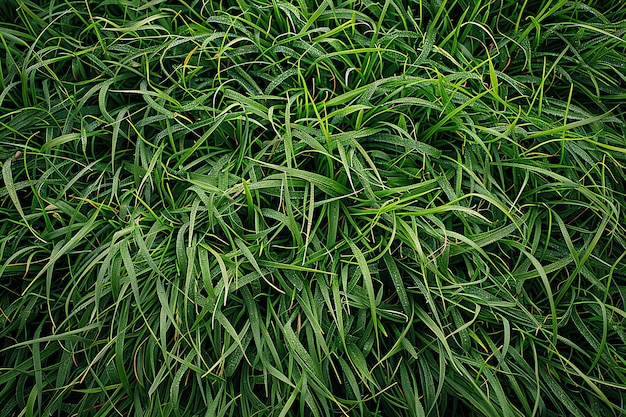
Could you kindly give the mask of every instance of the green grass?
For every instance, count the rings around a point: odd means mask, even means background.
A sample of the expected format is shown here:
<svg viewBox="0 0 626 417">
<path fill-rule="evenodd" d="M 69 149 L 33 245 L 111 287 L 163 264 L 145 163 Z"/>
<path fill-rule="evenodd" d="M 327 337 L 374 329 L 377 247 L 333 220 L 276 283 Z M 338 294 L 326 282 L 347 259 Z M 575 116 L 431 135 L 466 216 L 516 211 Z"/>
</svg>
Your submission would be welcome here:
<svg viewBox="0 0 626 417">
<path fill-rule="evenodd" d="M 51 1 L 43 7 L 30 0 L 12 0 L 0 4 L 0 155 L 3 184 L 0 190 L 0 416 L 564 416 L 623 416 L 626 399 L 626 128 L 626 9 L 617 2 L 566 0 L 323 1 Z"/>
</svg>

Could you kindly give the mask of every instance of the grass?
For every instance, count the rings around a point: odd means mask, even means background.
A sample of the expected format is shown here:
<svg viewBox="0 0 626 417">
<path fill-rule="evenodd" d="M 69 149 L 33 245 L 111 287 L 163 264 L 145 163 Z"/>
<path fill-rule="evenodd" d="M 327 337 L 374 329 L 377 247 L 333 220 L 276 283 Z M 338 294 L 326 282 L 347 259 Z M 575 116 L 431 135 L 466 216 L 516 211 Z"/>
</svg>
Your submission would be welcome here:
<svg viewBox="0 0 626 417">
<path fill-rule="evenodd" d="M 553 0 L 341 1 L 55 1 L 43 6 L 29 0 L 13 0 L 0 4 L 0 154 L 3 184 L 0 193 L 0 416 L 441 416 L 623 416 L 626 399 L 626 169 L 625 114 L 626 78 L 626 9 L 615 2 Z"/>
</svg>

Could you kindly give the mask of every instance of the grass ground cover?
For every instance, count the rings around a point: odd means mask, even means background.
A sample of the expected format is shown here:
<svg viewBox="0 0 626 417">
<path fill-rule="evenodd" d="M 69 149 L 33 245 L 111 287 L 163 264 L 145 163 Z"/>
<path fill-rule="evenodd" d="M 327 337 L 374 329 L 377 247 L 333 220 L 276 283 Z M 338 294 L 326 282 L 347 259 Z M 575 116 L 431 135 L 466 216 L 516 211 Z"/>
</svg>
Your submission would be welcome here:
<svg viewBox="0 0 626 417">
<path fill-rule="evenodd" d="M 0 415 L 5 416 L 500 416 L 623 416 L 626 399 L 626 129 L 626 9 L 617 2 L 548 0 L 290 1 L 109 0 L 100 2 L 11 0 L 0 3 L 0 289 Z"/>
</svg>

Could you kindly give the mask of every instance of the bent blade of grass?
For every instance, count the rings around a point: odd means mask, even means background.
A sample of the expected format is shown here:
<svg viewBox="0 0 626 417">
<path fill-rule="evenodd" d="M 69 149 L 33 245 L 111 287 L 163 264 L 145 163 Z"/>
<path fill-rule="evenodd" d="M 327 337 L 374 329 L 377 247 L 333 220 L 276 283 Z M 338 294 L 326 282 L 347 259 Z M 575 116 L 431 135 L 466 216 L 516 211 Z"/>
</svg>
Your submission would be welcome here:
<svg viewBox="0 0 626 417">
<path fill-rule="evenodd" d="M 44 243 L 48 243 L 43 239 L 39 235 L 33 228 L 30 223 L 27 219 L 20 202 L 16 191 L 15 184 L 13 180 L 13 176 L 11 166 L 13 161 L 13 157 L 5 161 L 2 167 L 2 174 L 3 180 L 5 184 L 6 191 L 17 210 L 24 223 L 31 233 L 40 241 Z"/>
<path fill-rule="evenodd" d="M 430 329 L 435 336 L 439 343 L 441 343 L 446 354 L 445 358 L 460 375 L 464 374 L 463 373 L 457 362 L 456 355 L 452 351 L 448 343 L 447 338 L 442 328 L 436 324 L 434 320 L 421 308 L 416 308 L 415 311 L 416 317 L 420 319 L 424 323 L 428 329 Z"/>
<path fill-rule="evenodd" d="M 558 319 L 556 307 L 556 303 L 553 295 L 549 279 L 547 275 L 546 271 L 543 266 L 533 255 L 526 251 L 522 249 L 521 252 L 523 254 L 530 260 L 542 281 L 544 292 L 545 290 L 547 296 L 550 308 L 550 313 L 552 324 L 552 342 L 553 346 L 557 346 L 558 330 Z"/>
<path fill-rule="evenodd" d="M 53 253 L 49 259 L 36 276 L 32 280 L 30 284 L 22 291 L 22 296 L 26 294 L 39 278 L 45 274 L 49 269 L 53 268 L 54 264 L 63 256 L 68 255 L 72 249 L 82 241 L 86 236 L 94 231 L 94 225 L 101 212 L 98 210 L 91 217 L 86 224 L 83 225 L 74 235 L 71 239 L 61 245 L 59 249 Z"/>
<path fill-rule="evenodd" d="M 576 121 L 559 126 L 554 128 L 543 130 L 533 133 L 528 134 L 525 139 L 532 139 L 538 137 L 549 136 L 558 133 L 562 133 L 566 131 L 570 131 L 576 128 L 591 124 L 602 120 L 612 115 L 615 108 L 603 114 Z M 530 151 L 532 150 L 526 150 L 522 155 Z"/>
<path fill-rule="evenodd" d="M 252 159 L 255 163 L 284 173 L 291 177 L 299 178 L 315 185 L 333 197 L 345 196 L 351 194 L 351 190 L 335 180 L 313 172 L 293 168 L 291 169 L 279 165 L 268 163 L 263 161 Z"/>
<path fill-rule="evenodd" d="M 101 328 L 101 324 L 97 323 L 93 323 L 80 328 L 59 333 L 47 336 L 43 336 L 25 341 L 16 343 L 8 347 L 1 349 L 0 352 L 4 352 L 13 349 L 25 346 L 29 346 L 37 343 L 38 344 L 46 343 L 54 341 L 63 341 L 88 342 L 92 340 L 91 338 L 79 335 L 82 333 L 87 333 L 92 330 Z"/>
<path fill-rule="evenodd" d="M 404 282 L 395 261 L 393 259 L 390 254 L 386 253 L 383 257 L 383 259 L 388 270 L 397 293 L 397 295 L 404 310 L 405 314 L 411 315 L 411 307 L 404 284 Z"/>
<path fill-rule="evenodd" d="M 372 317 L 371 319 L 373 323 L 377 349 L 380 353 L 380 343 L 378 331 L 379 331 L 377 306 L 376 299 L 372 277 L 366 260 L 363 254 L 356 244 L 348 237 L 344 236 L 350 247 L 357 261 L 357 263 L 361 272 L 365 288 L 368 296 L 370 311 Z"/>
</svg>

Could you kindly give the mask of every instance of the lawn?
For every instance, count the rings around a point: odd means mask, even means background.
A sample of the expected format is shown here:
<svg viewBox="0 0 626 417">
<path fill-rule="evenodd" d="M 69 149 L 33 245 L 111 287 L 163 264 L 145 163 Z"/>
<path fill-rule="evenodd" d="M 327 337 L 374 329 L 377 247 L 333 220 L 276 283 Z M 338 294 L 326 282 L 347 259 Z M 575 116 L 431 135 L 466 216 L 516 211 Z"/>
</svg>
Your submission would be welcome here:
<svg viewBox="0 0 626 417">
<path fill-rule="evenodd" d="M 0 417 L 129 416 L 234 417 L 343 416 L 622 416 L 626 406 L 626 10 L 620 1 L 568 0 L 293 0 L 104 0 L 5 0 L 0 7 Z"/>
</svg>

